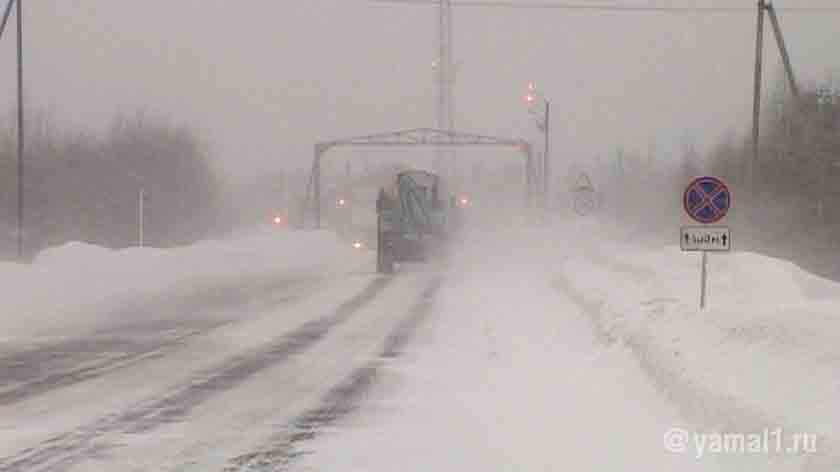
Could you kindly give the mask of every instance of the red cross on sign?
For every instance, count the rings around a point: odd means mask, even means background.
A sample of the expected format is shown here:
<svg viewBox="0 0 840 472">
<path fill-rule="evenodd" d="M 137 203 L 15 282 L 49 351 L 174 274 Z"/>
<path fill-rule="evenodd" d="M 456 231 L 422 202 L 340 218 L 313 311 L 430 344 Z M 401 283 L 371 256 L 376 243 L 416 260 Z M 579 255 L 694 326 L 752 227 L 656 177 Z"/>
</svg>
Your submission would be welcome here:
<svg viewBox="0 0 840 472">
<path fill-rule="evenodd" d="M 714 223 L 720 220 L 727 214 L 731 204 L 731 194 L 727 186 L 718 178 L 705 176 L 694 179 L 688 186 L 685 191 L 683 201 L 685 210 L 689 217 L 700 223 L 707 224 Z"/>
</svg>

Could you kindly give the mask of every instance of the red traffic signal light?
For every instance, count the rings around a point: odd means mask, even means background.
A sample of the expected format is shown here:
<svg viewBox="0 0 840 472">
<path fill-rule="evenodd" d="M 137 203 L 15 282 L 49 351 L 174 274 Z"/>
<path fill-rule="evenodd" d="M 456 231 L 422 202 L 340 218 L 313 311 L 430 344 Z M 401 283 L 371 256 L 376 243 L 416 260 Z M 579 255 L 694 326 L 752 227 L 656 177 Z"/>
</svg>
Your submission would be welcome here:
<svg viewBox="0 0 840 472">
<path fill-rule="evenodd" d="M 540 95 L 536 88 L 535 84 L 532 82 L 528 84 L 527 89 L 527 93 L 523 96 L 523 100 L 530 105 L 535 103 Z"/>
</svg>

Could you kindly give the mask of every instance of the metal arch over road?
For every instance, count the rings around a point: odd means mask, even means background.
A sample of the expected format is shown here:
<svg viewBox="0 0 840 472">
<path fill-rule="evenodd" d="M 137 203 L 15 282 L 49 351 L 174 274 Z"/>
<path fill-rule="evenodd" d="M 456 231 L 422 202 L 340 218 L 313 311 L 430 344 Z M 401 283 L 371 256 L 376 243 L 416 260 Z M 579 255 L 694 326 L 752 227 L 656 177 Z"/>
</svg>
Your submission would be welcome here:
<svg viewBox="0 0 840 472">
<path fill-rule="evenodd" d="M 518 149 L 524 154 L 526 174 L 526 201 L 530 202 L 532 195 L 532 190 L 535 180 L 531 146 L 526 140 L 504 138 L 468 133 L 455 132 L 426 128 L 419 128 L 407 130 L 381 133 L 316 143 L 314 147 L 314 155 L 312 171 L 308 184 L 306 198 L 308 210 L 310 206 L 310 195 L 313 195 L 315 215 L 315 228 L 321 228 L 321 159 L 326 152 L 335 147 L 361 147 L 365 146 L 376 147 L 409 147 L 418 146 L 441 147 L 490 146 L 512 147 Z"/>
</svg>

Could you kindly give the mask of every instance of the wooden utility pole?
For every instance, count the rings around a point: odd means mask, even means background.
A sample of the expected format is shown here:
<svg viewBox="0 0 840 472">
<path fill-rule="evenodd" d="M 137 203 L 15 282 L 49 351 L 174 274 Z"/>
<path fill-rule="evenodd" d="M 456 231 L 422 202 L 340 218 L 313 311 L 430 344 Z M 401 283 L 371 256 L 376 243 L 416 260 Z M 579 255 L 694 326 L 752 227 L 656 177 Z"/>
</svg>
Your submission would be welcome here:
<svg viewBox="0 0 840 472">
<path fill-rule="evenodd" d="M 756 176 L 757 172 L 759 157 L 760 119 L 762 76 L 763 43 L 764 31 L 764 11 L 766 8 L 765 0 L 758 0 L 757 26 L 754 85 L 753 122 L 753 158 L 749 170 L 749 187 L 754 193 L 757 189 L 757 180 Z"/>
<path fill-rule="evenodd" d="M 23 15 L 22 6 L 23 0 L 16 0 L 17 32 L 17 120 L 18 124 L 17 149 L 18 164 L 17 167 L 17 254 L 19 259 L 23 260 L 24 248 L 24 164 L 24 108 L 23 85 Z"/>
</svg>

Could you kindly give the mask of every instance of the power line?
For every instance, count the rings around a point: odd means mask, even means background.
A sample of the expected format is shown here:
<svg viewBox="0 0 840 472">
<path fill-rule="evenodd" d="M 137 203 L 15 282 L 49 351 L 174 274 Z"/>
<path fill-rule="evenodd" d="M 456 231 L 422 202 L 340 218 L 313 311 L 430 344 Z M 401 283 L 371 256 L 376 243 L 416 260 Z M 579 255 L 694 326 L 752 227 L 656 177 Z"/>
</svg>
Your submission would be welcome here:
<svg viewBox="0 0 840 472">
<path fill-rule="evenodd" d="M 741 7 L 692 7 L 688 6 L 678 7 L 658 6 L 591 4 L 527 1 L 518 2 L 507 0 L 458 0 L 450 3 L 454 7 L 502 8 L 507 9 L 538 9 L 577 10 L 618 12 L 683 13 L 753 13 L 756 9 Z M 788 8 L 776 8 L 777 11 L 808 13 L 829 12 L 840 12 L 840 7 L 790 7 Z M 439 0 L 366 0 L 375 3 L 396 3 L 422 6 L 440 4 Z"/>
</svg>

